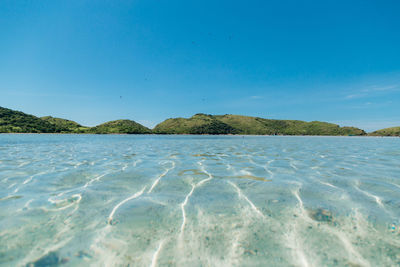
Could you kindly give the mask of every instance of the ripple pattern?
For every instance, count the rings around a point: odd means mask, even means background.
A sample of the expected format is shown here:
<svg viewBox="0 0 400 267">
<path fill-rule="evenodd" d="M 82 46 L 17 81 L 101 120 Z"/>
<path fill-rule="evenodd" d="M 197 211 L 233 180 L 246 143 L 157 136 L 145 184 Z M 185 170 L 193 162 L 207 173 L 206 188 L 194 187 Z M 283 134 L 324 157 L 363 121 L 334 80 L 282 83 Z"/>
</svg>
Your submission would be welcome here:
<svg viewBox="0 0 400 267">
<path fill-rule="evenodd" d="M 0 138 L 0 266 L 195 266 L 400 266 L 400 138 L 338 137 L 198 136 L 112 135 L 105 136 L 83 135 L 13 135 L 3 134 Z"/>
</svg>

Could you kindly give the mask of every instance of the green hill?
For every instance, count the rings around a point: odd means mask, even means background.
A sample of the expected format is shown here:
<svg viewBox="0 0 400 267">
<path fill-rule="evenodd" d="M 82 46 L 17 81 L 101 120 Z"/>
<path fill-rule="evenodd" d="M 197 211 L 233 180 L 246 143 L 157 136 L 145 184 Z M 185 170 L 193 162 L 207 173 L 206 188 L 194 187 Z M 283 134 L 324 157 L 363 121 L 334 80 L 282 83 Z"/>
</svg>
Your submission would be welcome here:
<svg viewBox="0 0 400 267">
<path fill-rule="evenodd" d="M 105 134 L 121 133 L 126 134 L 131 134 L 152 133 L 151 130 L 133 121 L 127 120 L 120 120 L 108 122 L 94 127 L 85 127 L 73 121 L 49 116 L 40 118 L 22 112 L 0 107 L 0 133 L 82 133 Z"/>
<path fill-rule="evenodd" d="M 264 135 L 348 135 L 365 135 L 366 133 L 360 129 L 352 127 L 341 127 L 335 124 L 317 121 L 309 122 L 293 120 L 274 120 L 255 117 L 236 115 L 215 115 L 197 114 L 188 119 L 182 118 L 169 119 L 157 125 L 154 129 L 154 133 L 165 134 L 241 134 Z"/>
<path fill-rule="evenodd" d="M 65 119 L 52 117 L 51 116 L 47 116 L 45 117 L 41 117 L 41 119 L 50 123 L 56 126 L 56 127 L 60 133 L 85 133 L 90 128 L 81 125 L 73 121 Z"/>
<path fill-rule="evenodd" d="M 369 135 L 374 136 L 400 136 L 400 127 L 390 127 L 392 128 L 387 128 L 375 131 L 369 134 Z"/>
<path fill-rule="evenodd" d="M 58 131 L 58 128 L 53 124 L 39 118 L 35 116 L 27 114 L 22 112 L 0 107 L 0 133 L 54 133 Z"/>
<path fill-rule="evenodd" d="M 110 121 L 88 129 L 87 133 L 104 134 L 147 134 L 152 133 L 152 131 L 146 127 L 140 124 L 130 120 L 116 120 L 114 121 Z"/>
<path fill-rule="evenodd" d="M 237 134 L 238 132 L 235 128 L 217 119 L 211 115 L 201 114 L 197 114 L 188 119 L 182 118 L 175 118 L 169 119 L 157 125 L 153 130 L 154 133 L 163 134 Z"/>
<path fill-rule="evenodd" d="M 360 129 L 352 127 L 341 127 L 335 124 L 317 121 L 309 122 L 294 120 L 274 120 L 254 117 L 235 115 L 217 115 L 197 114 L 189 118 L 174 118 L 168 119 L 161 123 L 151 130 L 140 124 L 130 120 L 119 120 L 107 122 L 94 127 L 85 127 L 73 121 L 49 116 L 39 118 L 22 112 L 0 107 L 0 133 L 81 133 L 104 134 L 148 134 L 152 133 L 163 134 L 230 134 L 275 135 L 367 135 L 364 131 Z M 399 136 L 400 127 L 395 127 L 374 132 L 370 135 L 394 135 Z"/>
</svg>

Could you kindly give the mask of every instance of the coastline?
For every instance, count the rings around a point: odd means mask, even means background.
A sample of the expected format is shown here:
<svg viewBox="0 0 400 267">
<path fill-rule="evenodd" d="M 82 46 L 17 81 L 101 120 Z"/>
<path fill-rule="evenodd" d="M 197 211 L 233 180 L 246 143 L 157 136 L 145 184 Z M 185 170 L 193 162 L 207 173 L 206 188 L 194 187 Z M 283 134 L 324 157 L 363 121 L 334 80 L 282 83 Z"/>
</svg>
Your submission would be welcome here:
<svg viewBox="0 0 400 267">
<path fill-rule="evenodd" d="M 309 121 L 278 119 L 271 119 L 265 118 L 231 114 L 217 115 L 198 113 L 189 118 L 169 118 L 150 128 L 129 119 L 122 119 L 110 121 L 94 126 L 85 126 L 71 120 L 49 116 L 39 117 L 22 112 L 0 107 L 0 133 L 21 134 L 100 134 L 127 135 L 131 134 L 186 135 L 204 135 L 261 136 L 374 136 L 387 137 L 391 136 L 395 137 L 400 136 L 400 127 L 395 127 L 387 128 L 371 132 L 367 132 L 363 129 L 351 126 L 341 126 L 337 124 L 320 121 Z"/>
<path fill-rule="evenodd" d="M 70 135 L 93 136 L 136 136 L 134 135 L 143 136 L 221 136 L 244 137 L 349 137 L 353 138 L 356 137 L 360 137 L 364 138 L 367 137 L 371 138 L 372 137 L 381 138 L 385 137 L 386 138 L 400 138 L 400 136 L 392 136 L 366 135 L 254 135 L 250 134 L 246 135 L 242 134 L 187 134 L 170 134 L 148 133 L 136 133 L 132 134 L 126 133 L 106 133 L 102 134 L 92 133 L 0 133 L 0 135 Z"/>
</svg>

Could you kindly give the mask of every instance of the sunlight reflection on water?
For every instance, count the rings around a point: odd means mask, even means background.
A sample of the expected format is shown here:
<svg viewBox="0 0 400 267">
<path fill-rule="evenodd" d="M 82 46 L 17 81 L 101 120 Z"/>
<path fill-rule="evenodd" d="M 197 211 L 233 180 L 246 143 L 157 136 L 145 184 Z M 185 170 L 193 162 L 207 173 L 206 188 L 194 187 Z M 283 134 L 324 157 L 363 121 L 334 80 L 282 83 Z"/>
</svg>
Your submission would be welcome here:
<svg viewBox="0 0 400 267">
<path fill-rule="evenodd" d="M 400 138 L 324 137 L 190 136 L 119 135 L 115 136 L 73 135 L 0 135 L 0 266 L 24 266 L 30 263 L 40 266 L 65 264 L 73 266 L 104 265 L 162 266 L 167 265 L 220 266 L 245 265 L 298 266 L 345 265 L 374 266 L 378 265 L 393 266 L 400 264 Z"/>
</svg>

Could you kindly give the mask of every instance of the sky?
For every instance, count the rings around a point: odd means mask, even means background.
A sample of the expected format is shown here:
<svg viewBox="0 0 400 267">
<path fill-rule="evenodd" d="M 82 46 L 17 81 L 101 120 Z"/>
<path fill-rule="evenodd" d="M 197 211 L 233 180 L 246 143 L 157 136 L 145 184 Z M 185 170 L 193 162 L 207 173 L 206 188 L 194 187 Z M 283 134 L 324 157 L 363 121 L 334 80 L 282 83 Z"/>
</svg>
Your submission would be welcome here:
<svg viewBox="0 0 400 267">
<path fill-rule="evenodd" d="M 275 119 L 319 120 L 336 123 L 342 126 L 356 126 L 369 131 L 400 125 L 400 0 L 352 1 L 300 1 L 278 0 L 246 1 L 224 0 L 178 1 L 174 0 L 98 1 L 73 0 L 63 1 L 25 1 L 1 0 L 0 5 L 0 106 L 18 110 L 38 116 L 48 115 L 74 120 L 83 125 L 92 126 L 115 119 L 130 119 L 151 127 L 170 117 L 189 117 L 197 113 L 218 114 L 237 114 Z"/>
</svg>

